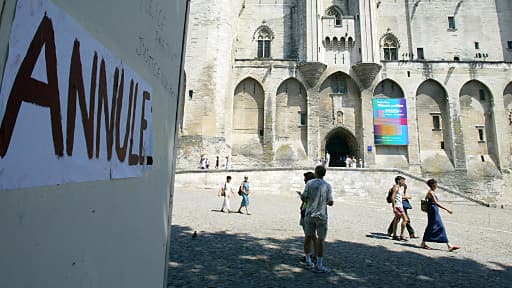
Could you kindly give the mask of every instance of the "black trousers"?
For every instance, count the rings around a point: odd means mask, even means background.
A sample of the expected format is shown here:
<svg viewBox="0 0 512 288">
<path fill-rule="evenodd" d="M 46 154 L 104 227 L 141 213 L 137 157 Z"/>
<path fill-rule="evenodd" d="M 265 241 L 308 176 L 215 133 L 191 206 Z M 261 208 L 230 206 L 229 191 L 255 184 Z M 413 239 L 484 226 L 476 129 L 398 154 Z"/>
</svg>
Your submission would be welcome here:
<svg viewBox="0 0 512 288">
<path fill-rule="evenodd" d="M 406 228 L 410 236 L 413 235 L 415 235 L 415 231 L 411 225 L 411 220 L 407 212 L 408 210 L 409 209 L 404 209 L 405 213 L 407 216 L 409 220 L 406 226 Z M 389 235 L 392 235 L 393 233 L 393 225 L 394 219 L 393 219 L 390 224 L 387 231 Z M 398 227 L 397 228 L 398 230 Z"/>
</svg>

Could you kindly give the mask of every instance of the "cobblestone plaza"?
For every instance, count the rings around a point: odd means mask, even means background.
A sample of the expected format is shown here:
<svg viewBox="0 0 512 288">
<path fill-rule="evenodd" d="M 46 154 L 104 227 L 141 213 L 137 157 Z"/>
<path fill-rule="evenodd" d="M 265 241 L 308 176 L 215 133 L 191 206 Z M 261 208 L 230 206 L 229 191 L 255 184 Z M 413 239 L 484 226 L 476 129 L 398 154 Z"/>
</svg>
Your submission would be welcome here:
<svg viewBox="0 0 512 288">
<path fill-rule="evenodd" d="M 512 282 L 512 256 L 510 252 L 512 241 L 512 210 L 485 207 L 465 200 L 443 201 L 443 193 L 440 200 L 454 211 L 452 215 L 441 213 L 451 243 L 462 246 L 457 252 L 448 253 L 444 244 L 430 243 L 434 250 L 427 251 L 420 248 L 421 238 L 427 221 L 426 214 L 419 210 L 419 200 L 426 191 L 419 189 L 411 191 L 413 208 L 410 212 L 411 222 L 420 237 L 406 242 L 392 241 L 384 234 L 392 216 L 391 209 L 383 198 L 375 197 L 335 196 L 334 206 L 329 208 L 329 228 L 326 245 L 325 264 L 333 270 L 327 274 L 318 274 L 305 269 L 301 262 L 303 233 L 298 223 L 299 217 L 298 209 L 300 202 L 298 198 L 289 196 L 263 195 L 256 192 L 251 196 L 250 215 L 219 213 L 221 201 L 215 188 L 193 189 L 181 188 L 176 189 L 173 202 L 173 219 L 168 281 L 170 287 L 407 287 L 510 287 Z M 239 200 L 238 196 L 231 199 L 233 209 L 238 208 Z M 195 230 L 197 237 L 192 237 Z"/>
</svg>

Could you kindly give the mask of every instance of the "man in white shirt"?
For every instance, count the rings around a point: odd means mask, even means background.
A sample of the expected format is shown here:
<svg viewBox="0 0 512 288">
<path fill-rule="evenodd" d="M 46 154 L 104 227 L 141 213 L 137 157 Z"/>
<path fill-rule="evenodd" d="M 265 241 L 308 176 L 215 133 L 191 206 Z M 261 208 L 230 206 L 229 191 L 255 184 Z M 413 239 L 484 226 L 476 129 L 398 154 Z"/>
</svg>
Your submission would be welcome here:
<svg viewBox="0 0 512 288">
<path fill-rule="evenodd" d="M 326 173 L 326 168 L 320 165 L 315 168 L 315 175 L 316 179 L 311 180 L 307 183 L 303 193 L 302 194 L 302 200 L 308 203 L 305 214 L 304 223 L 304 228 L 306 236 L 304 248 L 304 251 L 306 255 L 306 266 L 309 268 L 315 268 L 314 272 L 328 272 L 331 270 L 323 265 L 323 257 L 324 243 L 326 238 L 328 222 L 327 205 L 332 206 L 333 204 L 332 186 L 323 179 Z M 311 260 L 311 239 L 316 243 L 315 250 L 317 258 L 317 262 L 316 267 Z"/>
<path fill-rule="evenodd" d="M 224 209 L 226 209 L 228 213 L 231 213 L 231 209 L 230 205 L 229 198 L 234 195 L 234 192 L 233 187 L 231 183 L 231 176 L 226 176 L 226 181 L 221 188 L 219 192 L 219 197 L 223 198 L 222 206 L 220 210 L 221 212 L 225 212 Z"/>
</svg>

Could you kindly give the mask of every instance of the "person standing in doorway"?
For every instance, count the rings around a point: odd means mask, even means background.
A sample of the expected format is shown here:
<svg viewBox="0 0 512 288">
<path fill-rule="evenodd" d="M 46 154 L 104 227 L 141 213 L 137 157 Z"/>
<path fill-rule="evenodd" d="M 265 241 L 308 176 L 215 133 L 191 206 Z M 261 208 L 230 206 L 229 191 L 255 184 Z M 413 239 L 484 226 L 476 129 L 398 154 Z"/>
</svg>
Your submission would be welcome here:
<svg viewBox="0 0 512 288">
<path fill-rule="evenodd" d="M 323 178 L 326 174 L 326 170 L 324 166 L 320 165 L 315 168 L 315 175 L 316 179 L 311 180 L 307 183 L 303 193 L 302 194 L 302 200 L 307 202 L 307 206 L 304 221 L 304 226 L 306 237 L 304 251 L 306 258 L 306 267 L 313 268 L 317 272 L 328 272 L 331 270 L 324 266 L 323 260 L 324 256 L 324 245 L 327 234 L 328 221 L 327 206 L 333 206 L 333 197 L 332 188 L 330 184 L 326 182 Z M 315 252 L 317 259 L 317 263 L 315 266 L 312 262 L 311 255 L 311 244 L 314 239 L 316 239 Z"/>
<path fill-rule="evenodd" d="M 215 169 L 218 169 L 219 167 L 220 162 L 219 164 L 220 161 L 219 160 L 219 156 L 216 156 Z"/>
<path fill-rule="evenodd" d="M 327 151 L 326 154 L 326 158 L 325 156 L 326 163 L 326 167 L 329 167 L 330 165 L 330 155 Z"/>
<path fill-rule="evenodd" d="M 231 176 L 227 176 L 225 182 L 221 188 L 219 192 L 219 197 L 222 197 L 223 199 L 222 205 L 220 211 L 222 212 L 226 212 L 231 213 L 231 209 L 230 205 L 229 198 L 234 195 L 233 187 L 231 181 Z M 224 211 L 225 208 L 228 211 Z"/>
<path fill-rule="evenodd" d="M 250 185 L 250 184 L 248 180 L 248 176 L 244 176 L 244 181 L 240 184 L 240 188 L 242 200 L 239 208 L 237 212 L 241 214 L 243 214 L 242 209 L 242 207 L 245 207 L 246 213 L 247 215 L 251 215 L 248 210 L 249 203 Z"/>
</svg>

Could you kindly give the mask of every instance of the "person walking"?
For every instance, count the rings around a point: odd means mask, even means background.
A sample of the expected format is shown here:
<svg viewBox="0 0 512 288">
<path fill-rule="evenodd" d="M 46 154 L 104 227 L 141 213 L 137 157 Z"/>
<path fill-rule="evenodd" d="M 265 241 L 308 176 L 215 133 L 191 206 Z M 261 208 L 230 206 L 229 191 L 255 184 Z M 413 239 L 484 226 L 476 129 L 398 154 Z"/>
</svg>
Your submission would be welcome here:
<svg viewBox="0 0 512 288">
<path fill-rule="evenodd" d="M 401 176 L 397 176 L 395 179 L 395 186 L 394 184 L 391 200 L 392 198 L 392 207 L 394 215 L 393 224 L 393 233 L 392 240 L 408 241 L 404 236 L 404 231 L 406 226 L 408 222 L 408 218 L 403 207 L 403 187 L 405 183 L 405 178 Z M 397 236 L 398 224 L 402 219 L 400 237 Z"/>
<path fill-rule="evenodd" d="M 248 180 L 248 176 L 244 176 L 244 180 L 240 185 L 239 191 L 241 191 L 241 195 L 242 199 L 240 206 L 237 212 L 241 214 L 243 214 L 242 209 L 242 207 L 245 207 L 246 213 L 247 215 L 251 215 L 248 210 L 249 203 L 250 185 L 249 181 Z"/>
<path fill-rule="evenodd" d="M 409 200 L 413 198 L 411 196 L 407 194 L 407 185 L 405 182 L 403 185 L 403 198 L 402 205 L 404 209 L 404 211 L 408 219 L 406 226 L 410 238 L 419 238 L 416 234 L 414 229 L 411 224 L 411 220 L 409 215 L 408 212 L 409 209 L 413 209 L 409 201 Z M 391 237 L 393 235 L 394 219 L 394 217 L 388 227 L 387 234 L 387 235 Z"/>
<path fill-rule="evenodd" d="M 422 242 L 420 246 L 421 248 L 431 250 L 429 249 L 433 249 L 427 245 L 426 242 L 446 243 L 449 252 L 455 251 L 461 247 L 450 244 L 450 243 L 446 234 L 446 231 L 439 212 L 439 208 L 446 210 L 450 214 L 454 213 L 452 211 L 439 202 L 438 198 L 435 192 L 437 188 L 438 182 L 434 179 L 428 179 L 427 184 L 430 188 L 426 196 L 428 211 L 427 209 L 428 221 L 427 226 L 424 233 Z"/>
<path fill-rule="evenodd" d="M 304 247 L 306 247 L 306 242 L 307 238 L 306 231 L 304 225 L 304 219 L 307 206 L 307 202 L 301 200 L 301 204 L 299 208 L 300 210 L 300 218 L 299 225 L 303 227 L 302 228 L 304 232 Z M 303 174 L 304 176 L 304 183 L 306 184 L 311 180 L 315 178 L 315 174 L 312 172 L 307 172 Z M 309 245 L 315 246 L 315 239 L 308 240 L 310 241 L 314 241 Z M 298 190 L 297 192 L 302 199 L 302 194 Z M 302 260 L 304 262 L 306 261 L 306 257 L 303 257 Z"/>
<path fill-rule="evenodd" d="M 324 256 L 324 248 L 328 225 L 328 219 L 327 206 L 333 206 L 333 195 L 331 185 L 323 179 L 326 173 L 326 168 L 321 165 L 315 167 L 315 175 L 316 179 L 310 180 L 306 185 L 302 194 L 302 200 L 308 203 L 307 204 L 304 220 L 304 227 L 306 236 L 304 250 L 307 268 L 314 268 L 314 272 L 328 272 L 331 270 L 324 266 L 323 260 Z M 317 259 L 316 265 L 312 264 L 311 253 L 311 244 L 316 239 L 315 248 L 315 252 Z"/>
<path fill-rule="evenodd" d="M 225 182 L 222 186 L 219 192 L 218 196 L 223 198 L 223 200 L 222 205 L 220 211 L 225 213 L 224 209 L 226 209 L 228 213 L 231 213 L 231 209 L 230 205 L 229 198 L 234 195 L 234 192 L 233 187 L 231 181 L 231 176 L 227 176 Z"/>
</svg>

